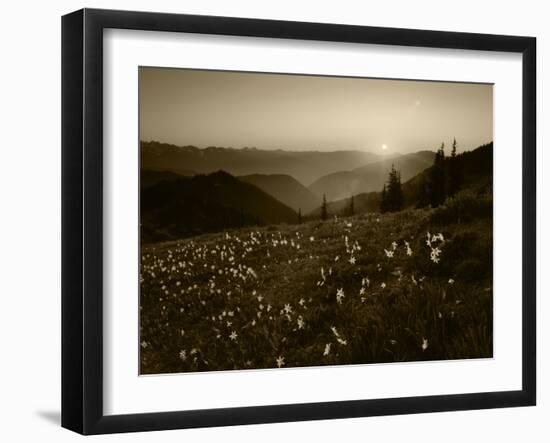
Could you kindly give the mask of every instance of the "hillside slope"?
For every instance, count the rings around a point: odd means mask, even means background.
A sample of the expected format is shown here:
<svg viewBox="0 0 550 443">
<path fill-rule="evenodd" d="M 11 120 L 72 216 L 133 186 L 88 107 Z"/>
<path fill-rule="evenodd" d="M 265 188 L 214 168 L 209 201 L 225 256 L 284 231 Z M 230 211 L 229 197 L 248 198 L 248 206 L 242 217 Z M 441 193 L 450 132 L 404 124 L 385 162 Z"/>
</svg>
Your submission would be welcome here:
<svg viewBox="0 0 550 443">
<path fill-rule="evenodd" d="M 465 151 L 457 156 L 458 166 L 463 175 L 463 181 L 461 189 L 475 192 L 476 193 L 492 193 L 493 171 L 493 142 L 481 146 L 471 151 Z M 416 204 L 420 187 L 423 182 L 429 181 L 431 166 L 419 174 L 409 180 L 402 185 L 405 206 L 413 206 Z M 446 157 L 445 167 L 448 168 L 450 158 Z"/>
<path fill-rule="evenodd" d="M 492 192 L 493 166 L 493 142 L 481 146 L 471 151 L 465 151 L 457 156 L 459 167 L 463 173 L 463 177 L 462 190 L 486 194 Z M 420 187 L 423 182 L 429 180 L 431 165 L 421 172 L 408 180 L 402 183 L 402 187 L 404 199 L 404 207 L 410 207 L 416 205 Z M 354 209 L 355 213 L 378 212 L 380 208 L 381 192 L 377 192 L 359 193 L 354 195 Z M 329 202 L 327 206 L 328 213 L 340 215 L 345 214 L 350 204 L 350 197 Z M 313 217 L 317 217 L 320 213 L 320 208 L 318 207 L 309 214 Z M 449 159 L 447 157 L 446 161 L 447 167 Z"/>
<path fill-rule="evenodd" d="M 380 207 L 381 197 L 381 192 L 370 192 L 368 193 L 361 193 L 353 196 L 354 202 L 354 213 L 357 214 L 372 212 L 378 212 Z M 350 198 L 344 198 L 346 199 L 335 200 L 327 203 L 327 211 L 329 215 L 349 215 L 350 202 Z M 318 207 L 306 215 L 310 218 L 316 218 L 320 217 L 321 209 Z"/>
<path fill-rule="evenodd" d="M 141 205 L 142 241 L 146 243 L 187 237 L 203 233 L 219 231 L 225 229 L 245 226 L 296 222 L 298 216 L 293 210 L 253 185 L 243 182 L 223 171 L 219 171 L 208 175 L 199 175 L 189 178 L 183 177 L 173 181 L 164 181 L 141 191 Z"/>
<path fill-rule="evenodd" d="M 327 221 L 265 228 L 245 228 L 163 244 L 147 245 L 142 248 L 140 313 L 141 373 L 158 373 L 286 367 L 479 358 L 493 357 L 492 326 L 492 226 L 490 217 L 471 217 L 468 222 L 437 224 L 432 221 L 436 214 L 439 220 L 449 209 L 416 209 L 392 214 L 364 214 Z M 438 263 L 434 263 L 431 253 L 434 246 L 440 251 Z M 427 233 L 435 243 L 426 244 Z"/>
<path fill-rule="evenodd" d="M 301 209 L 302 213 L 308 212 L 320 204 L 320 199 L 307 188 L 292 177 L 288 175 L 278 174 L 264 175 L 266 174 L 254 174 L 250 175 L 237 177 L 240 180 L 249 183 L 259 188 L 291 208 L 296 211 Z"/>
</svg>

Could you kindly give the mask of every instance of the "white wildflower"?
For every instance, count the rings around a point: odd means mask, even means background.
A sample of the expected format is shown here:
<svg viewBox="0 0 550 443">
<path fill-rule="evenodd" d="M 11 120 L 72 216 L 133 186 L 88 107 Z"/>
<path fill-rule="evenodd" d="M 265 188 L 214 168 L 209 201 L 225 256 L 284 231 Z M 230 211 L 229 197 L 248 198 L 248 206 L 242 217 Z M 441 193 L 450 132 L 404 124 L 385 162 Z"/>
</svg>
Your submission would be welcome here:
<svg viewBox="0 0 550 443">
<path fill-rule="evenodd" d="M 441 250 L 437 247 L 431 250 L 430 258 L 435 264 L 439 263 L 440 259 L 439 257 L 441 253 Z"/>
<path fill-rule="evenodd" d="M 336 298 L 338 303 L 338 304 L 342 304 L 343 299 L 345 296 L 343 288 L 341 288 L 337 290 Z"/>
</svg>

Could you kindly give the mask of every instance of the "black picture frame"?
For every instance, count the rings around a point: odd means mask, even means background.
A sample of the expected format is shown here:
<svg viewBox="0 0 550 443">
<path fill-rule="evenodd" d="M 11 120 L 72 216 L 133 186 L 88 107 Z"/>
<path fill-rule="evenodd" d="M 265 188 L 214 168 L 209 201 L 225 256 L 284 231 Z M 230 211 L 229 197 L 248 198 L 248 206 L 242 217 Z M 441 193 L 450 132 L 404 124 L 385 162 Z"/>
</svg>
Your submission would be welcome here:
<svg viewBox="0 0 550 443">
<path fill-rule="evenodd" d="M 83 9 L 64 16 L 62 20 L 62 426 L 82 434 L 96 434 L 341 418 L 526 406 L 535 405 L 536 399 L 536 38 L 525 37 L 401 29 L 207 16 Z M 103 241 L 103 144 L 103 30 L 109 28 L 309 40 L 509 52 L 522 54 L 523 77 L 522 118 L 523 197 L 522 320 L 522 390 L 510 391 L 313 403 L 117 415 L 103 415 L 103 301 L 102 297 Z"/>
</svg>

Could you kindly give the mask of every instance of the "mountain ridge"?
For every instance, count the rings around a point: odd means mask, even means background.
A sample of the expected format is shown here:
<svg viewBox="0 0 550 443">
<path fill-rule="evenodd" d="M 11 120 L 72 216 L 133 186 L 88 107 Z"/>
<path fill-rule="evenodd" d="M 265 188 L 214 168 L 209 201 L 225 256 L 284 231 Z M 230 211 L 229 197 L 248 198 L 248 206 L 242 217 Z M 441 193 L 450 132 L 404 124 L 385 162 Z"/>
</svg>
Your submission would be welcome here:
<svg viewBox="0 0 550 443">
<path fill-rule="evenodd" d="M 381 160 L 385 156 L 369 151 L 352 150 L 334 151 L 305 151 L 263 150 L 255 148 L 242 149 L 219 147 L 210 147 L 201 149 L 191 145 L 179 146 L 163 143 L 141 141 L 141 169 L 158 170 L 164 170 L 178 173 L 182 170 L 191 170 L 199 174 L 207 174 L 220 170 L 224 170 L 235 176 L 240 176 L 254 174 L 285 174 L 293 177 L 304 185 L 309 185 L 319 178 L 330 173 L 354 168 L 360 165 L 366 165 L 372 162 Z"/>
</svg>

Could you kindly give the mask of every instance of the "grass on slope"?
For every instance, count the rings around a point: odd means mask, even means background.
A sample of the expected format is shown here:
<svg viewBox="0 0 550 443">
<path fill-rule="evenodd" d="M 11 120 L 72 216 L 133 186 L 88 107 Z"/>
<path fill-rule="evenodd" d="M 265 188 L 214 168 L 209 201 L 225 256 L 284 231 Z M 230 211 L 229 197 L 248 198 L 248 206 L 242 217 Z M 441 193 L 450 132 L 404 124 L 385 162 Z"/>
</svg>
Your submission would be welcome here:
<svg viewBox="0 0 550 443">
<path fill-rule="evenodd" d="M 395 214 L 366 214 L 323 222 L 241 229 L 172 242 L 143 246 L 141 262 L 140 330 L 141 374 L 154 373 L 347 364 L 492 357 L 492 220 L 488 211 L 480 211 L 478 206 L 493 207 L 489 197 L 480 203 L 476 197 L 459 197 L 439 209 L 410 210 Z"/>
</svg>

